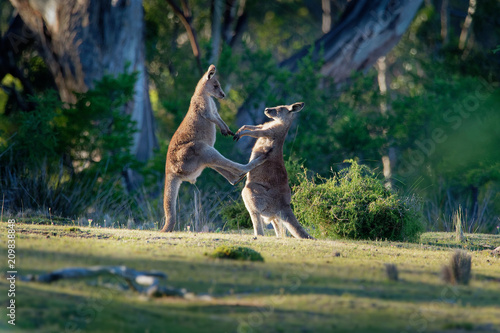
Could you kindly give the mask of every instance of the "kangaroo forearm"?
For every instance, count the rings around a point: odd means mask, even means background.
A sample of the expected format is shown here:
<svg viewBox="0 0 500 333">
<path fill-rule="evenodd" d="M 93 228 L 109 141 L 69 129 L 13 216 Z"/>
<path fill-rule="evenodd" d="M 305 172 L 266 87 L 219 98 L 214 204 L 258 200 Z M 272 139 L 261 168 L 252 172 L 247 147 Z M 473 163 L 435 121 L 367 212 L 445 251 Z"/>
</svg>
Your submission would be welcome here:
<svg viewBox="0 0 500 333">
<path fill-rule="evenodd" d="M 262 125 L 254 125 L 256 126 L 250 125 L 244 125 L 238 130 L 243 131 L 245 130 L 252 131 L 258 130 L 262 128 Z"/>
<path fill-rule="evenodd" d="M 268 130 L 257 129 L 255 130 L 244 130 L 240 132 L 239 131 L 239 136 L 249 136 L 255 138 L 266 137 L 270 137 L 272 134 L 272 132 Z"/>
</svg>

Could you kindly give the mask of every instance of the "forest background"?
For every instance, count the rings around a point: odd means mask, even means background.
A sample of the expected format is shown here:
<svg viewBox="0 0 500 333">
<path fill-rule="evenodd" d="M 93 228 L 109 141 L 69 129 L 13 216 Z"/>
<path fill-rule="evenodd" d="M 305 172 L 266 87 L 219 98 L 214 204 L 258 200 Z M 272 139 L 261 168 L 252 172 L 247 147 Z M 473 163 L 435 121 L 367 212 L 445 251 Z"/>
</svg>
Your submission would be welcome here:
<svg viewBox="0 0 500 333">
<path fill-rule="evenodd" d="M 20 1 L 0 1 L 0 27 L 2 37 L 0 59 L 0 188 L 3 214 L 21 217 L 72 220 L 96 225 L 153 228 L 161 227 L 164 164 L 169 141 L 186 112 L 196 83 L 210 63 L 214 63 L 227 98 L 218 102 L 220 114 L 234 132 L 242 125 L 264 122 L 263 107 L 302 101 L 307 105 L 289 133 L 284 152 L 293 185 L 302 169 L 327 178 L 347 165 L 343 161 L 351 158 L 370 167 L 391 190 L 421 199 L 427 230 L 451 231 L 454 217 L 461 211 L 467 232 L 499 233 L 500 219 L 500 112 L 500 51 L 500 0 L 362 1 L 317 1 L 305 0 L 259 1 L 239 0 L 185 1 L 161 0 L 96 2 Z M 195 186 L 183 184 L 180 195 L 179 230 L 219 230 L 230 227 L 242 227 L 248 219 L 239 215 L 244 212 L 240 197 L 241 187 L 233 187 L 212 170 L 205 170 Z M 233 141 L 218 134 L 216 148 L 232 160 L 245 163 L 249 155 L 250 140 Z"/>
</svg>

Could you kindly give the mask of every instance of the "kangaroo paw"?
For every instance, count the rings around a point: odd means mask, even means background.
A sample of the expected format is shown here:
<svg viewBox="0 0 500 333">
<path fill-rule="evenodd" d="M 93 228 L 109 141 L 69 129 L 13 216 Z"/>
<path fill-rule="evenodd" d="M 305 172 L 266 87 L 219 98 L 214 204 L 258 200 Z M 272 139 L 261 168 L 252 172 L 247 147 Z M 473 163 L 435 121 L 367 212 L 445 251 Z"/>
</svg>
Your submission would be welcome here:
<svg viewBox="0 0 500 333">
<path fill-rule="evenodd" d="M 273 151 L 274 147 L 272 147 L 264 154 L 264 158 L 265 158 L 267 159 L 272 151 Z"/>
<path fill-rule="evenodd" d="M 244 179 L 247 174 L 246 173 L 242 174 L 233 184 L 232 182 L 232 185 L 236 185 L 241 181 Z"/>
<path fill-rule="evenodd" d="M 229 130 L 221 130 L 221 134 L 224 136 L 233 135 L 233 133 Z"/>
</svg>

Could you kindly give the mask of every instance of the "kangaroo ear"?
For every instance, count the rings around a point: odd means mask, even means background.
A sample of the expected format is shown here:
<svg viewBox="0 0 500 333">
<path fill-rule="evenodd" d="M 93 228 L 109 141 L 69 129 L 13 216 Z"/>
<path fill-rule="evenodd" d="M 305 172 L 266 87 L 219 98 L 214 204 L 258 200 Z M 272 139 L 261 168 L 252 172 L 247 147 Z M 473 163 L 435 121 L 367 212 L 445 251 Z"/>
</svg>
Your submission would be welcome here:
<svg viewBox="0 0 500 333">
<path fill-rule="evenodd" d="M 291 112 L 298 112 L 302 110 L 305 104 L 304 102 L 297 102 L 299 103 L 294 103 L 292 106 Z"/>
<path fill-rule="evenodd" d="M 216 71 L 216 67 L 212 64 L 209 68 L 207 72 L 207 80 L 210 80 L 214 75 Z"/>
</svg>

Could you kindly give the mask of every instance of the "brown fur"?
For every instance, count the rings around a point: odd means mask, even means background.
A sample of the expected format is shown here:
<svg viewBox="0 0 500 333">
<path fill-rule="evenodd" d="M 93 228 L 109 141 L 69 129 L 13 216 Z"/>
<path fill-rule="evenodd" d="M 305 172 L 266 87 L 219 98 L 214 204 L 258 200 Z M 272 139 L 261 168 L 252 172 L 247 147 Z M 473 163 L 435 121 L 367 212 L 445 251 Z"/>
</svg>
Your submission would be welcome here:
<svg viewBox="0 0 500 333">
<path fill-rule="evenodd" d="M 224 98 L 225 94 L 214 76 L 216 69 L 212 64 L 198 83 L 190 104 L 189 110 L 170 142 L 166 159 L 165 176 L 164 206 L 165 214 L 165 224 L 162 231 L 169 232 L 173 230 L 176 220 L 176 210 L 175 205 L 180 185 L 184 180 L 194 183 L 205 167 L 209 167 L 220 173 L 233 185 L 242 179 L 252 169 L 263 162 L 265 155 L 245 165 L 242 165 L 228 160 L 213 147 L 216 139 L 216 124 L 220 129 L 223 136 L 234 135 L 218 114 L 217 108 L 212 98 Z"/>
<path fill-rule="evenodd" d="M 288 182 L 288 177 L 283 158 L 283 146 L 285 139 L 296 113 L 303 109 L 304 103 L 296 103 L 294 104 L 265 109 L 265 115 L 274 120 L 261 125 L 253 126 L 246 125 L 240 128 L 233 138 L 237 140 L 244 135 L 258 138 L 252 150 L 250 161 L 257 159 L 272 150 L 265 162 L 249 172 L 245 186 L 242 192 L 243 200 L 252 220 L 255 235 L 264 235 L 263 229 L 264 223 L 272 222 L 277 237 L 285 236 L 284 225 L 295 238 L 312 238 L 302 227 L 297 220 L 290 206 L 291 192 Z"/>
</svg>

